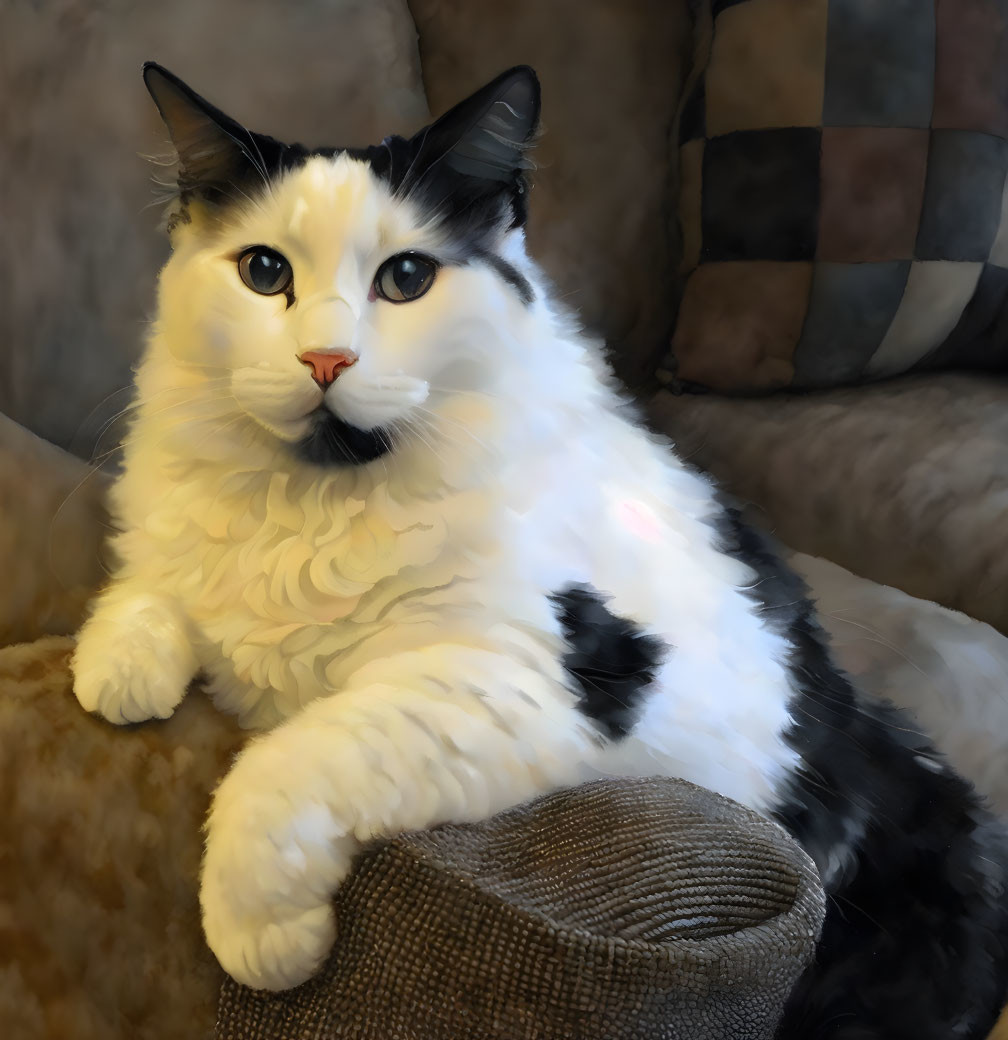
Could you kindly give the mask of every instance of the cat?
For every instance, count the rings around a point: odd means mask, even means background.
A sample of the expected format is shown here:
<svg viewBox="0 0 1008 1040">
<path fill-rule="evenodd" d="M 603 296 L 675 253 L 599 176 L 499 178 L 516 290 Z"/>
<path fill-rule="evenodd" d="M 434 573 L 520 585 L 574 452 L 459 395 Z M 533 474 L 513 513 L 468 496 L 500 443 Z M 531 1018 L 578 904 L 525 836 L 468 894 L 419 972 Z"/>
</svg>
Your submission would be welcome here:
<svg viewBox="0 0 1008 1040">
<path fill-rule="evenodd" d="M 706 478 L 644 427 L 608 372 L 599 347 L 558 304 L 525 250 L 530 154 L 540 115 L 539 81 L 527 66 L 509 70 L 412 137 L 365 148 L 306 149 L 248 131 L 155 63 L 143 73 L 178 154 L 177 196 L 168 223 L 173 252 L 160 277 L 157 319 L 135 378 L 139 401 L 112 496 L 117 571 L 93 604 L 74 651 L 75 692 L 83 707 L 117 724 L 170 716 L 198 671 L 220 707 L 259 731 L 219 786 L 210 811 L 200 895 L 206 939 L 226 972 L 254 987 L 285 989 L 312 975 L 335 934 L 330 898 L 367 840 L 447 821 L 474 821 L 549 791 L 602 775 L 684 776 L 778 820 L 814 858 L 830 900 L 817 958 L 791 997 L 781 1037 L 982 1038 L 993 1024 L 1008 982 L 1008 845 L 970 787 L 892 711 L 864 706 L 832 661 L 803 586 Z"/>
</svg>

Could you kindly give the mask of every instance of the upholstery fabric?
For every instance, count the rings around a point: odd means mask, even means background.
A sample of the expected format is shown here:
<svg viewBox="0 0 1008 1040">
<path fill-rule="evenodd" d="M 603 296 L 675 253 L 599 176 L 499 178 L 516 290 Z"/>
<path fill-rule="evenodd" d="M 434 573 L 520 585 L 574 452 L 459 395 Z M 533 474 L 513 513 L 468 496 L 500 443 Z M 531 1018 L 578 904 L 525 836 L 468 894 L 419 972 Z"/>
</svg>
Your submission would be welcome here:
<svg viewBox="0 0 1008 1040">
<path fill-rule="evenodd" d="M 779 826 L 720 796 L 679 780 L 604 780 L 544 798 L 481 823 L 405 835 L 364 856 L 337 896 L 338 935 L 332 955 L 317 977 L 294 991 L 269 995 L 224 982 L 216 1040 L 307 1040 L 311 1037 L 419 1040 L 625 1040 L 691 1037 L 772 1038 L 784 1001 L 812 955 L 824 912 L 824 896 L 812 862 Z"/>
<path fill-rule="evenodd" d="M 738 499 L 755 507 L 755 518 L 791 548 L 832 561 L 861 576 L 960 611 L 1008 634 L 1008 561 L 1004 549 L 1004 524 L 1008 503 L 1008 380 L 958 373 L 911 376 L 868 386 L 836 388 L 813 394 L 788 393 L 766 398 L 736 399 L 714 395 L 659 393 L 649 405 L 654 426 L 673 438 L 685 458 L 709 472 Z"/>
<path fill-rule="evenodd" d="M 73 456 L 40 439 L 0 413 L 0 571 L 3 575 L 3 592 L 0 596 L 0 645 L 35 639 L 42 634 L 70 634 L 83 622 L 86 603 L 104 577 L 100 547 L 106 532 L 107 518 L 103 504 L 108 480 Z"/>
<path fill-rule="evenodd" d="M 920 731 L 931 736 L 953 767 L 971 780 L 996 813 L 1008 821 L 1008 698 L 1005 678 L 1008 674 L 1008 637 L 984 623 L 930 601 L 913 597 L 898 589 L 862 578 L 824 559 L 791 552 L 787 560 L 808 585 L 837 663 L 852 677 L 861 693 L 900 706 Z"/>
<path fill-rule="evenodd" d="M 916 369 L 1006 369 L 1008 361 L 1008 0 L 708 0 L 699 10 L 699 66 L 690 82 L 679 122 L 684 292 L 673 341 L 671 370 L 679 380 L 730 392 L 766 391 L 782 387 L 821 387 L 868 380 Z"/>
</svg>

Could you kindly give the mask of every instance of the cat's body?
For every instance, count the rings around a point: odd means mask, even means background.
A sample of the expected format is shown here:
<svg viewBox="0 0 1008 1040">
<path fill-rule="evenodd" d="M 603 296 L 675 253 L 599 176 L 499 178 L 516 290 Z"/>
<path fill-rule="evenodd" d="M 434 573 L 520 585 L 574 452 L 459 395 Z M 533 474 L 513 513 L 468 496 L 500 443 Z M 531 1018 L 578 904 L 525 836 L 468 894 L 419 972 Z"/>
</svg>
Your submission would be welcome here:
<svg viewBox="0 0 1008 1040">
<path fill-rule="evenodd" d="M 362 152 L 309 155 L 248 134 L 155 68 L 147 76 L 181 154 L 184 212 L 161 284 L 160 318 L 137 376 L 140 403 L 114 497 L 120 570 L 82 632 L 74 667 L 80 701 L 117 722 L 170 714 L 197 669 L 206 673 L 219 707 L 270 733 L 245 750 L 214 799 L 201 894 L 208 939 L 227 971 L 255 985 L 284 986 L 304 979 L 327 951 L 333 928 L 328 899 L 366 838 L 450 820 L 476 820 L 536 794 L 598 775 L 680 775 L 781 819 L 810 851 L 836 901 L 871 878 L 869 927 L 854 908 L 829 915 L 823 944 L 824 962 L 809 974 L 789 1014 L 788 1037 L 982 1037 L 1005 993 L 1008 928 L 1005 843 L 966 785 L 888 717 L 865 715 L 827 659 L 800 586 L 723 505 L 711 485 L 638 427 L 587 340 L 560 310 L 524 254 L 522 154 L 538 113 L 534 79 L 521 69 L 501 78 L 417 138 Z M 901 1032 L 886 1009 L 913 994 L 916 1015 Z M 903 980 L 899 964 L 913 955 L 922 963 Z M 918 931 L 890 945 L 901 924 Z"/>
</svg>

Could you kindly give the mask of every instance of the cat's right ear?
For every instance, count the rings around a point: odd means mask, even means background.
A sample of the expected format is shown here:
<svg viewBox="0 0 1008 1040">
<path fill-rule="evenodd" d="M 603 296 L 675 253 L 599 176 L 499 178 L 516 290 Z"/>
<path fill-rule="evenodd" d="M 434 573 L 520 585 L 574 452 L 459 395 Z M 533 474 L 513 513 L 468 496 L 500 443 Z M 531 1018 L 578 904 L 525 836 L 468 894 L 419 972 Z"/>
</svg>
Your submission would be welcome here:
<svg viewBox="0 0 1008 1040">
<path fill-rule="evenodd" d="M 178 188 L 181 196 L 195 192 L 212 201 L 237 195 L 236 189 L 251 178 L 264 183 L 268 178 L 258 137 L 198 95 L 180 79 L 158 64 L 148 61 L 143 67 L 144 81 L 165 123 L 178 157 Z"/>
</svg>

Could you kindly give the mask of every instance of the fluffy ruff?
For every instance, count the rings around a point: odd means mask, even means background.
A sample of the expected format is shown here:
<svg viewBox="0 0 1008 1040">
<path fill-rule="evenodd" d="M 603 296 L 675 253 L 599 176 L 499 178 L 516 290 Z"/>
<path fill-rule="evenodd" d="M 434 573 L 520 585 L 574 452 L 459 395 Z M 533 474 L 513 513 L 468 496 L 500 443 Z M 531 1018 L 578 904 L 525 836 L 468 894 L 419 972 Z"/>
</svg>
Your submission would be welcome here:
<svg viewBox="0 0 1008 1040">
<path fill-rule="evenodd" d="M 273 152 L 285 157 L 268 193 L 223 212 L 219 189 L 209 217 L 193 206 L 175 226 L 174 254 L 161 279 L 160 317 L 137 378 L 141 400 L 113 500 L 120 567 L 81 632 L 73 669 L 80 703 L 118 723 L 171 715 L 197 669 L 207 674 L 217 705 L 267 733 L 250 744 L 218 789 L 209 818 L 201 885 L 203 924 L 211 947 L 228 973 L 252 985 L 281 989 L 309 977 L 327 953 L 335 926 L 330 899 L 363 841 L 447 821 L 476 821 L 534 796 L 599 775 L 679 775 L 781 820 L 814 857 L 833 900 L 819 959 L 794 1000 L 784 1037 L 982 1038 L 1005 996 L 1007 929 L 1004 839 L 968 787 L 894 717 L 863 709 L 825 651 L 801 585 L 668 445 L 647 435 L 608 381 L 592 344 L 550 303 L 547 288 L 523 252 L 521 177 L 496 173 L 520 157 L 507 123 L 524 117 L 532 82 L 518 73 L 502 81 L 510 100 L 489 134 L 457 157 L 448 191 L 402 197 L 383 178 L 415 169 L 426 148 L 439 164 L 452 139 L 444 128 L 424 134 L 412 161 L 409 142 L 362 155 Z M 294 452 L 321 406 L 359 430 L 394 430 L 394 449 L 367 464 L 310 465 Z M 413 303 L 385 304 L 369 291 L 373 270 L 404 250 L 428 255 L 440 266 L 433 288 Z M 252 296 L 235 276 L 233 257 L 257 241 L 299 258 L 288 298 Z M 358 361 L 326 391 L 315 385 L 297 356 L 322 342 L 351 350 Z M 511 194 L 488 216 L 469 177 L 474 164 Z M 461 195 L 461 226 L 422 207 Z M 912 992 L 920 1013 L 907 1029 L 900 995 Z M 461 106 L 466 128 L 479 123 L 472 99 Z M 172 93 L 162 110 L 193 101 Z"/>
</svg>

